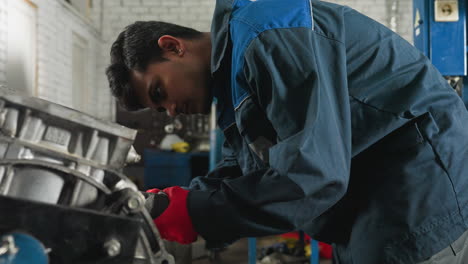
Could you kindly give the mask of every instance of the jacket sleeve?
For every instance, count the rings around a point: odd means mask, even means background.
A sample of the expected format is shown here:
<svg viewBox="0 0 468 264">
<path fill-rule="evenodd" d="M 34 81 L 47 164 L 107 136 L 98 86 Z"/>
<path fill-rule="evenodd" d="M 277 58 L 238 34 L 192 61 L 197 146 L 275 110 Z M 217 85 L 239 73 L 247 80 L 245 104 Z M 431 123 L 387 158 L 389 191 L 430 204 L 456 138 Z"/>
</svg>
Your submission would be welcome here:
<svg viewBox="0 0 468 264">
<path fill-rule="evenodd" d="M 216 165 L 216 167 L 205 176 L 200 176 L 193 179 L 190 184 L 189 189 L 192 190 L 203 190 L 205 191 L 218 189 L 223 180 L 236 178 L 242 175 L 242 172 L 238 164 L 234 153 L 232 149 L 225 140 L 222 147 L 222 155 L 223 159 Z"/>
<path fill-rule="evenodd" d="M 219 243 L 232 241 L 241 237 L 269 235 L 302 229 L 340 200 L 346 192 L 350 170 L 351 143 L 349 102 L 346 83 L 346 64 L 343 44 L 316 33 L 309 28 L 277 29 L 264 32 L 250 42 L 244 53 L 243 69 L 233 78 L 246 88 L 267 116 L 278 136 L 278 143 L 269 150 L 269 168 L 255 171 L 237 178 L 223 181 L 218 189 L 206 192 L 194 191 L 189 194 L 189 209 L 195 228 L 206 240 Z"/>
</svg>

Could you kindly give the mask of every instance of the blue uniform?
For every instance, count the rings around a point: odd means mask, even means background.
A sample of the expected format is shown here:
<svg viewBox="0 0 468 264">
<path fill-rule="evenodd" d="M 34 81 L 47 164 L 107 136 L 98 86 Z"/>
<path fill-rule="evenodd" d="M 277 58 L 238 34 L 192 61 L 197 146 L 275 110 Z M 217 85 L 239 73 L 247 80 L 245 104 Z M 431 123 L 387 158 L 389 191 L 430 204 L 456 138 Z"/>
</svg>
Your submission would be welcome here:
<svg viewBox="0 0 468 264">
<path fill-rule="evenodd" d="M 375 264 L 379 263 L 412 263 L 424 260 L 446 247 L 468 229 L 468 114 L 461 100 L 427 58 L 399 36 L 380 24 L 350 8 L 320 1 L 296 0 L 218 0 L 212 24 L 212 72 L 214 80 L 214 94 L 218 101 L 218 123 L 225 133 L 224 162 L 206 177 L 193 180 L 188 200 L 188 207 L 195 229 L 211 244 L 220 245 L 248 236 L 252 237 L 282 233 L 294 230 L 303 230 L 317 240 L 333 243 L 337 263 Z"/>
</svg>

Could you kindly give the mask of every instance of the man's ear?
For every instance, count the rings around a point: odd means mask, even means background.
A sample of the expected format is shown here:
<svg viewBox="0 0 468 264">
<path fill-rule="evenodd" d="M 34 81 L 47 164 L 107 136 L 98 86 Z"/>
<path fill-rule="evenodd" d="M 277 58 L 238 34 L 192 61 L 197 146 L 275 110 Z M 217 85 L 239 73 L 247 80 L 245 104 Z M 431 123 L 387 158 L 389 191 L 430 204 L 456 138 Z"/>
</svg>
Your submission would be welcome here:
<svg viewBox="0 0 468 264">
<path fill-rule="evenodd" d="M 166 55 L 166 56 L 171 55 L 176 55 L 180 56 L 183 55 L 184 50 L 182 41 L 178 38 L 168 35 L 163 35 L 165 36 L 161 36 L 158 40 L 158 44 L 159 46 L 163 51 L 163 56 Z"/>
</svg>

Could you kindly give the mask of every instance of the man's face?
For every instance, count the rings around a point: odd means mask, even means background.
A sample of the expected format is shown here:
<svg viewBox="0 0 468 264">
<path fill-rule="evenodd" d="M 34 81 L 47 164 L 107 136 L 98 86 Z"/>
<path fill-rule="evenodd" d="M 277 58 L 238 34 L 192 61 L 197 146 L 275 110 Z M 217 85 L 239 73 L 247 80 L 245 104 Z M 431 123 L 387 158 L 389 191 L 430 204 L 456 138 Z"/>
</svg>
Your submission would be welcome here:
<svg viewBox="0 0 468 264">
<path fill-rule="evenodd" d="M 180 49 L 176 48 L 164 53 L 163 57 L 168 61 L 150 63 L 145 72 L 132 71 L 131 76 L 131 86 L 136 92 L 142 105 L 146 107 L 166 111 L 171 116 L 175 116 L 179 114 L 194 114 L 198 113 L 205 114 L 209 114 L 212 99 L 210 83 L 211 79 L 210 68 L 197 54 L 192 54 L 184 50 L 182 55 Z"/>
</svg>

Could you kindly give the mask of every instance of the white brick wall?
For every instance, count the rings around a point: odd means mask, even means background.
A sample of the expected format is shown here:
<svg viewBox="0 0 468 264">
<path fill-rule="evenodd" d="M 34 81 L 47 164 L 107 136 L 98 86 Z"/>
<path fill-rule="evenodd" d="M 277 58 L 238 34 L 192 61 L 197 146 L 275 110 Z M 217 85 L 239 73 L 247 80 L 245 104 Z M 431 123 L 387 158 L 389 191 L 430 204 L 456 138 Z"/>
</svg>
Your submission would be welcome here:
<svg viewBox="0 0 468 264">
<path fill-rule="evenodd" d="M 396 23 L 397 23 L 396 32 L 411 43 L 413 38 L 412 33 L 413 18 L 412 17 L 412 10 L 413 0 L 325 0 L 328 2 L 349 6 L 381 23 L 391 29 L 390 21 L 391 17 L 395 15 L 397 16 Z M 397 2 L 397 13 L 391 10 L 393 2 Z"/>
<path fill-rule="evenodd" d="M 6 0 L 0 0 L 0 85 L 5 85 L 6 83 L 6 70 L 5 72 L 6 65 L 6 61 L 7 55 L 6 51 L 7 47 L 7 4 Z"/>
<path fill-rule="evenodd" d="M 91 0 L 92 8 L 88 22 L 71 10 L 63 0 L 32 0 L 38 7 L 38 43 L 37 48 L 38 70 L 38 92 L 40 97 L 65 105 L 71 105 L 72 83 L 71 61 L 72 57 L 72 36 L 74 32 L 87 40 L 89 49 L 88 60 L 89 69 L 88 73 L 89 99 L 88 112 L 99 117 L 113 120 L 115 113 L 115 103 L 110 94 L 106 77 L 104 72 L 109 62 L 109 52 L 111 44 L 124 27 L 138 20 L 159 20 L 175 23 L 194 28 L 201 31 L 209 31 L 215 0 Z M 349 6 L 390 27 L 390 19 L 392 15 L 391 4 L 394 0 L 327 0 L 335 3 Z M 7 1 L 24 1 L 22 0 L 0 0 L 0 84 L 5 84 L 6 80 L 5 67 L 6 63 L 7 19 Z M 397 23 L 396 31 L 411 42 L 412 38 L 412 0 L 399 0 Z"/>
<path fill-rule="evenodd" d="M 85 39 L 88 45 L 87 59 L 88 71 L 86 72 L 88 89 L 85 93 L 90 102 L 85 106 L 86 111 L 98 117 L 108 119 L 112 118 L 114 114 L 113 106 L 107 98 L 110 96 L 107 87 L 97 86 L 97 81 L 100 77 L 96 71 L 99 56 L 102 52 L 102 40 L 100 34 L 95 26 L 78 14 L 71 8 L 67 4 L 60 0 L 36 0 L 38 7 L 38 36 L 39 40 L 38 47 L 38 86 L 39 96 L 51 101 L 70 106 L 73 100 L 72 95 L 72 60 L 73 34 L 76 34 Z"/>
<path fill-rule="evenodd" d="M 38 69 L 37 73 L 38 97 L 67 106 L 71 106 L 73 101 L 72 94 L 72 51 L 73 43 L 72 38 L 73 34 L 77 34 L 86 40 L 88 44 L 87 61 L 87 91 L 89 102 L 85 108 L 87 112 L 98 117 L 109 119 L 113 117 L 114 111 L 112 103 L 104 99 L 109 97 L 108 88 L 95 86 L 100 78 L 96 73 L 98 59 L 102 51 L 102 40 L 99 32 L 92 24 L 76 12 L 66 3 L 62 0 L 32 0 L 37 7 L 37 61 Z M 0 84 L 6 84 L 5 72 L 6 56 L 7 25 L 6 18 L 8 12 L 6 0 L 0 0 Z M 22 0 L 7 0 L 11 1 L 24 1 Z"/>
</svg>

